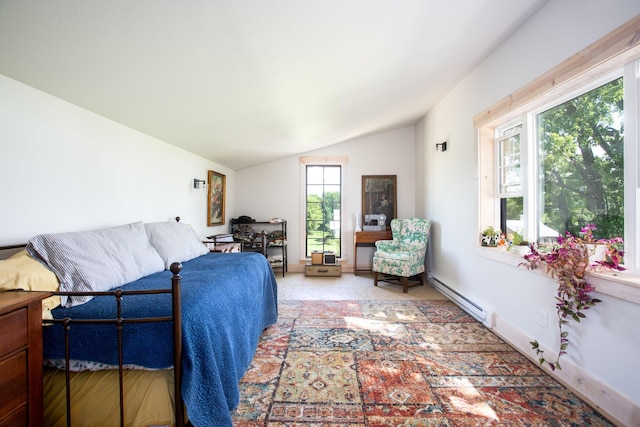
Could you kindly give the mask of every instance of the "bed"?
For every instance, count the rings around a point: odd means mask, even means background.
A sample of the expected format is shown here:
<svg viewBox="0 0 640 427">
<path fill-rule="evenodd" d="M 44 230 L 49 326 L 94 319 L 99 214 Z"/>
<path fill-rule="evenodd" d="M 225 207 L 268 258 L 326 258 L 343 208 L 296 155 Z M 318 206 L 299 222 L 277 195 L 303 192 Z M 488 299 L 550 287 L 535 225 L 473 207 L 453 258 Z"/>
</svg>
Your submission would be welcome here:
<svg viewBox="0 0 640 427">
<path fill-rule="evenodd" d="M 239 381 L 251 362 L 262 330 L 277 321 L 277 286 L 273 272 L 264 256 L 257 253 L 210 253 L 186 225 L 170 222 L 151 225 L 137 224 L 111 234 L 105 231 L 51 235 L 42 235 L 30 240 L 27 250 L 31 256 L 56 274 L 59 284 L 60 305 L 50 310 L 50 320 L 44 319 L 43 338 L 45 365 L 45 423 L 52 426 L 67 425 L 70 417 L 73 426 L 92 425 L 131 425 L 135 426 L 182 425 L 187 418 L 195 426 L 232 426 L 230 411 L 239 403 Z M 118 286 L 101 284 L 100 274 L 112 274 L 113 262 L 125 270 L 134 265 L 136 280 L 129 280 L 130 272 L 118 272 Z M 68 287 L 69 276 L 77 276 L 79 272 L 87 276 L 84 284 Z M 191 250 L 177 250 L 187 234 Z M 103 249 L 87 248 L 103 240 Z M 149 252 L 140 259 L 138 250 Z M 161 264 L 157 260 L 152 251 L 157 251 Z M 126 235 L 126 242 L 121 241 L 123 230 Z M 89 264 L 90 274 L 82 270 Z M 135 234 L 134 243 L 127 233 Z M 176 303 L 178 316 L 173 319 Z M 174 325 L 181 325 L 174 333 Z M 87 319 L 88 323 L 75 323 Z"/>
</svg>

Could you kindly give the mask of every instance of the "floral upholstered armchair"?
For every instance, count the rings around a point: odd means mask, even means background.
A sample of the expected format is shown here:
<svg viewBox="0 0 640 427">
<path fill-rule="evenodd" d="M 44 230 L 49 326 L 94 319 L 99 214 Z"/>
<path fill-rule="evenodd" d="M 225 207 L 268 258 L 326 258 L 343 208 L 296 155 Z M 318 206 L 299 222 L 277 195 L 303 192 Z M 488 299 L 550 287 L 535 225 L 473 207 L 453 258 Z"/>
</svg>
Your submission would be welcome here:
<svg viewBox="0 0 640 427">
<path fill-rule="evenodd" d="M 430 230 L 430 220 L 417 218 L 393 219 L 390 224 L 392 232 L 393 240 L 383 240 L 375 242 L 376 248 L 373 258 L 374 285 L 378 286 L 378 280 L 402 285 L 404 294 L 408 292 L 408 287 L 424 283 L 424 265 Z M 409 278 L 418 277 L 418 282 L 409 283 Z"/>
</svg>

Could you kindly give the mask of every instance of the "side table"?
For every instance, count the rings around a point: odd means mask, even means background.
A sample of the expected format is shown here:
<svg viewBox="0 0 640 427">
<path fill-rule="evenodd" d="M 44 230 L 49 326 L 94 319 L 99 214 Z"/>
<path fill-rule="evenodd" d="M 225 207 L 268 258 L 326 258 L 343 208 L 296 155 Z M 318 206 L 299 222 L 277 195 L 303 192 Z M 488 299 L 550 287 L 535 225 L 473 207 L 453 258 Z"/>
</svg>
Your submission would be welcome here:
<svg viewBox="0 0 640 427">
<path fill-rule="evenodd" d="M 358 269 L 357 258 L 357 252 L 358 246 L 374 246 L 376 241 L 381 240 L 392 240 L 392 234 L 391 230 L 386 230 L 384 231 L 354 231 L 354 276 L 359 272 L 370 272 L 370 269 Z"/>
</svg>

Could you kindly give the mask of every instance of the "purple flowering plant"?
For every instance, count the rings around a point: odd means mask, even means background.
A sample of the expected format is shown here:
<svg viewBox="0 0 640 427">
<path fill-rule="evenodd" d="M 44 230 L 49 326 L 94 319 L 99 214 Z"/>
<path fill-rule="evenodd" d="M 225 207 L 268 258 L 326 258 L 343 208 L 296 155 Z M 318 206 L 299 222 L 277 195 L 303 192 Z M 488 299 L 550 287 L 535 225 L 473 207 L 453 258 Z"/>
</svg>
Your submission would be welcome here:
<svg viewBox="0 0 640 427">
<path fill-rule="evenodd" d="M 621 249 L 624 241 L 618 237 L 610 239 L 594 239 L 593 232 L 597 228 L 592 224 L 588 224 L 582 229 L 579 237 L 566 232 L 564 237 L 559 236 L 557 242 L 547 247 L 540 247 L 530 246 L 531 252 L 524 256 L 525 262 L 519 265 L 529 269 L 536 269 L 542 264 L 546 264 L 546 273 L 556 280 L 558 284 L 556 299 L 556 307 L 560 337 L 560 348 L 555 361 L 550 361 L 545 358 L 537 340 L 529 342 L 536 354 L 541 365 L 546 364 L 553 371 L 561 368 L 559 361 L 561 356 L 567 354 L 566 350 L 569 344 L 568 333 L 564 328 L 571 320 L 579 322 L 586 317 L 585 311 L 602 301 L 590 295 L 596 289 L 585 279 L 585 273 L 589 271 L 608 270 L 624 270 L 622 264 L 624 253 Z M 590 261 L 598 247 L 604 248 L 602 259 Z"/>
</svg>

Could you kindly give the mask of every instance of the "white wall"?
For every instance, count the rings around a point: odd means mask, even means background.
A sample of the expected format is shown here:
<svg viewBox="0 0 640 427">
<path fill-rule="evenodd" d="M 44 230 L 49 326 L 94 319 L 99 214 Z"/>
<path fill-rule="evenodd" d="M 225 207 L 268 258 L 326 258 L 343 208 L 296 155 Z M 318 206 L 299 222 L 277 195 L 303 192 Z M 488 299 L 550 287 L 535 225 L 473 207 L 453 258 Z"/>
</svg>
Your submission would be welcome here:
<svg viewBox="0 0 640 427">
<path fill-rule="evenodd" d="M 434 220 L 434 232 L 432 237 L 431 270 L 436 277 L 487 308 L 494 309 L 499 321 L 495 326 L 520 338 L 523 352 L 531 354 L 526 338 L 536 338 L 553 350 L 557 349 L 557 331 L 552 321 L 555 317 L 554 300 L 555 282 L 544 276 L 510 266 L 479 256 L 476 250 L 478 239 L 476 180 L 476 150 L 473 123 L 474 116 L 613 30 L 640 12 L 640 2 L 633 0 L 602 1 L 598 0 L 550 0 L 540 11 L 462 81 L 417 125 L 417 169 L 423 171 L 416 186 L 423 194 L 417 195 L 417 212 Z M 640 329 L 636 327 L 640 316 L 640 306 L 600 294 L 603 303 L 591 311 L 582 325 L 570 329 L 571 343 L 564 363 L 585 371 L 596 382 L 601 381 L 633 402 L 637 412 L 640 401 L 640 370 L 636 367 L 640 348 Z M 547 330 L 538 326 L 538 314 L 541 309 L 549 312 L 550 322 Z M 624 407 L 626 419 L 639 426 L 640 413 L 631 413 L 632 404 Z M 449 151 L 437 154 L 432 147 L 445 139 L 449 140 Z M 594 390 L 592 398 L 608 400 L 605 392 Z"/>
<path fill-rule="evenodd" d="M 139 221 L 149 222 L 170 220 L 176 216 L 193 225 L 199 234 L 204 235 L 227 230 L 227 227 L 206 227 L 206 193 L 193 189 L 193 178 L 207 180 L 207 171 L 211 169 L 227 175 L 228 198 L 226 204 L 232 208 L 234 201 L 234 179 L 233 172 L 216 164 L 121 125 L 6 77 L 0 76 L 0 245 L 23 243 L 36 234 L 84 230 Z"/>
<path fill-rule="evenodd" d="M 398 200 L 397 213 L 399 217 L 409 217 L 415 215 L 415 126 L 410 126 L 399 129 L 359 138 L 326 148 L 305 153 L 302 156 L 346 157 L 348 161 L 343 174 L 343 208 L 344 218 L 342 255 L 346 261 L 343 270 L 349 269 L 353 259 L 353 234 L 354 226 L 352 215 L 361 213 L 361 183 L 362 175 L 397 175 L 397 196 Z M 269 220 L 275 216 L 287 220 L 289 262 L 291 271 L 301 271 L 294 263 L 304 263 L 304 197 L 301 178 L 301 166 L 298 155 L 281 160 L 241 170 L 236 172 L 236 188 L 237 194 L 236 211 L 238 215 L 247 215 L 259 221 Z M 358 248 L 358 264 L 368 256 L 368 248 Z"/>
</svg>

